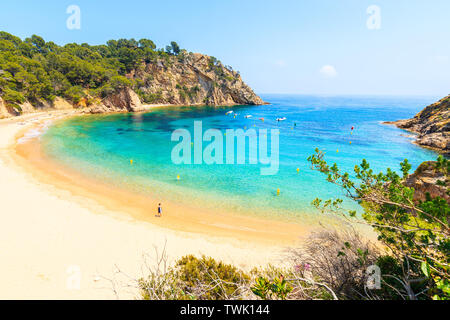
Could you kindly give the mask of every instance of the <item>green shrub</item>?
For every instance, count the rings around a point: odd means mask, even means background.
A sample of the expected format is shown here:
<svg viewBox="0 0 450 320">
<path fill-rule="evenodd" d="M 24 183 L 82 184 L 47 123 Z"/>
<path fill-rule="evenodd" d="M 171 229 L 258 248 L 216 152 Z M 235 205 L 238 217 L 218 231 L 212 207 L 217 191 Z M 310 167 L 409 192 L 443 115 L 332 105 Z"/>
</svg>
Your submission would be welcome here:
<svg viewBox="0 0 450 320">
<path fill-rule="evenodd" d="M 397 280 L 398 287 L 397 294 L 405 299 L 450 299 L 448 287 L 450 280 L 449 266 L 450 258 L 450 230 L 449 226 L 450 206 L 447 201 L 439 197 L 431 198 L 428 193 L 425 202 L 414 200 L 415 189 L 407 186 L 405 182 L 411 168 L 407 160 L 403 161 L 400 166 L 403 176 L 388 168 L 385 173 L 381 172 L 377 174 L 371 169 L 369 164 L 364 158 L 359 166 L 355 166 L 353 174 L 341 171 L 336 163 L 331 166 L 325 161 L 323 152 L 316 148 L 316 153 L 308 159 L 314 169 L 324 174 L 329 182 L 338 185 L 344 192 L 348 198 L 360 204 L 364 210 L 362 222 L 372 227 L 378 236 L 378 240 L 390 249 L 391 255 L 396 261 L 396 265 L 401 266 L 401 274 L 383 275 L 383 281 L 387 277 Z M 347 220 L 357 219 L 355 210 L 347 210 L 341 206 L 343 199 L 332 199 L 324 201 L 320 199 L 315 199 L 313 204 L 322 211 L 336 214 Z M 443 157 L 439 157 L 436 162 L 428 162 L 420 166 L 418 172 L 426 169 L 440 169 L 448 182 L 448 163 Z M 395 269 L 395 264 L 390 266 Z"/>
<path fill-rule="evenodd" d="M 113 77 L 112 77 L 110 81 L 109 80 L 110 85 L 115 91 L 116 92 L 127 87 L 131 87 L 132 84 L 130 80 L 127 78 L 123 76 L 115 76 Z"/>
<path fill-rule="evenodd" d="M 43 99 L 49 101 L 55 96 L 62 96 L 77 104 L 84 96 L 82 90 L 88 90 L 100 97 L 104 97 L 126 87 L 141 86 L 137 81 L 130 81 L 126 76 L 130 71 L 142 68 L 142 64 L 146 62 L 162 61 L 166 66 L 170 66 L 173 60 L 178 58 L 161 50 L 156 50 L 155 44 L 150 40 L 121 39 L 108 41 L 106 45 L 94 45 L 70 43 L 63 46 L 59 46 L 52 42 L 47 42 L 41 37 L 34 35 L 24 40 L 2 31 L 0 35 L 0 92 L 7 97 L 10 103 L 22 104 L 26 99 L 32 102 L 36 102 Z M 171 47 L 171 53 L 177 54 L 181 53 L 181 48 L 173 41 Z M 146 100 L 153 101 L 159 97 L 149 96 Z M 148 84 L 152 79 L 148 78 L 144 81 Z"/>
<path fill-rule="evenodd" d="M 5 88 L 3 92 L 2 97 L 5 102 L 9 104 L 21 104 L 25 102 L 25 98 L 22 93 L 19 92 L 8 88 Z"/>
<path fill-rule="evenodd" d="M 64 97 L 70 101 L 75 104 L 79 103 L 81 99 L 85 97 L 86 95 L 82 87 L 80 86 L 72 86 L 64 92 Z"/>
<path fill-rule="evenodd" d="M 294 289 L 282 276 L 280 278 L 276 278 L 271 281 L 264 277 L 257 277 L 255 284 L 251 288 L 252 292 L 256 295 L 264 300 L 267 300 L 275 298 L 283 300 L 286 300 L 287 295 Z"/>
<path fill-rule="evenodd" d="M 239 289 L 240 284 L 247 283 L 250 279 L 248 275 L 231 265 L 218 262 L 211 258 L 203 256 L 200 260 L 191 254 L 178 260 L 175 266 L 178 275 L 183 284 L 182 291 L 195 294 L 201 286 L 206 284 L 207 290 L 197 297 L 199 299 L 215 300 L 220 299 L 225 299 L 236 294 Z"/>
</svg>

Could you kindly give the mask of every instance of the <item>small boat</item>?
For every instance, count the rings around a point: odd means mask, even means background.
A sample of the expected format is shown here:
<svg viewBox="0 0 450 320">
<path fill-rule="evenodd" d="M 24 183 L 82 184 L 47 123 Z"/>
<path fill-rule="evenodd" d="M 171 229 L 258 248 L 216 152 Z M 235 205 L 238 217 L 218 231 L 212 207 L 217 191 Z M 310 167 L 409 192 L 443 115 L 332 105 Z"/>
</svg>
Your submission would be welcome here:
<svg viewBox="0 0 450 320">
<path fill-rule="evenodd" d="M 248 118 L 252 118 L 252 115 L 246 115 L 245 118 L 250 119 Z"/>
<path fill-rule="evenodd" d="M 234 113 L 235 112 L 231 110 L 231 111 L 226 112 L 226 115 L 229 115 Z"/>
<path fill-rule="evenodd" d="M 284 117 L 280 118 L 275 119 L 278 121 L 284 121 L 287 119 Z"/>
<path fill-rule="evenodd" d="M 259 118 L 259 120 L 264 121 L 264 118 Z"/>
</svg>

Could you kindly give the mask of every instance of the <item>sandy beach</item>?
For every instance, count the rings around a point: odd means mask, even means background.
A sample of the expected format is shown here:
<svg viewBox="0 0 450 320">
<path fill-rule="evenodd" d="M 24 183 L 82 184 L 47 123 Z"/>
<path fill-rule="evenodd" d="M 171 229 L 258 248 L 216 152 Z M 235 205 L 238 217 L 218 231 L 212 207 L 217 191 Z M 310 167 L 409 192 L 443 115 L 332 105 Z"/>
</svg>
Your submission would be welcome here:
<svg viewBox="0 0 450 320">
<path fill-rule="evenodd" d="M 92 181 L 62 167 L 43 156 L 35 137 L 37 130 L 57 119 L 73 115 L 74 111 L 65 110 L 27 115 L 19 118 L 0 120 L 0 205 L 1 209 L 0 240 L 0 299 L 99 299 L 136 298 L 136 290 L 119 285 L 113 290 L 110 279 L 124 280 L 122 274 L 116 274 L 117 267 L 131 278 L 139 278 L 143 273 L 144 255 L 148 255 L 148 259 L 155 258 L 155 247 L 161 252 L 165 248 L 170 262 L 185 254 L 206 255 L 246 268 L 273 263 L 281 263 L 284 249 L 295 243 L 308 232 L 300 225 L 248 217 L 217 214 L 170 203 L 164 205 L 164 218 L 155 218 L 154 213 L 158 200 L 130 194 L 97 181 Z M 80 279 L 80 286 L 73 285 L 74 280 Z"/>
</svg>

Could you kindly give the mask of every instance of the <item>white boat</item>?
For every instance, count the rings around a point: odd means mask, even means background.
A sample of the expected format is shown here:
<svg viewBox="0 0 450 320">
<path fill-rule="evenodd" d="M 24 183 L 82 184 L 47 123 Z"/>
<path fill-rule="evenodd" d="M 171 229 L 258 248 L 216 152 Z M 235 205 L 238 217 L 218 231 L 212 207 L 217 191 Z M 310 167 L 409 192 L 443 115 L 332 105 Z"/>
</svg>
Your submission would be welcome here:
<svg viewBox="0 0 450 320">
<path fill-rule="evenodd" d="M 284 117 L 280 118 L 275 119 L 278 121 L 284 121 L 287 119 Z"/>
<path fill-rule="evenodd" d="M 246 115 L 245 118 L 248 118 L 246 119 L 251 118 L 252 118 L 252 115 Z"/>
<path fill-rule="evenodd" d="M 235 112 L 231 110 L 231 111 L 226 112 L 226 115 L 229 115 L 234 113 Z"/>
</svg>

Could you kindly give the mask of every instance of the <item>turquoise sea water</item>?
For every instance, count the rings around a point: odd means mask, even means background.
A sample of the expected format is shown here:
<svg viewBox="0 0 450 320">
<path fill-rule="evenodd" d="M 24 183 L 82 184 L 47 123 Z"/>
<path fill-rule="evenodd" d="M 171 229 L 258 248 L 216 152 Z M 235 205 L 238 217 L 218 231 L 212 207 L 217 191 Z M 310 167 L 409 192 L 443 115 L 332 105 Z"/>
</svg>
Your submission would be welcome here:
<svg viewBox="0 0 450 320">
<path fill-rule="evenodd" d="M 436 97 L 411 98 L 407 97 L 327 97 L 309 96 L 263 95 L 263 99 L 272 104 L 263 106 L 219 107 L 190 107 L 160 108 L 144 114 L 123 114 L 83 116 L 63 121 L 51 126 L 41 138 L 44 152 L 62 163 L 91 177 L 165 201 L 175 201 L 193 206 L 206 207 L 225 212 L 286 217 L 311 216 L 317 214 L 311 206 L 311 201 L 317 197 L 323 198 L 342 197 L 342 193 L 334 186 L 326 182 L 323 176 L 311 170 L 306 159 L 318 148 L 325 151 L 327 160 L 349 171 L 365 157 L 376 171 L 392 168 L 398 170 L 400 162 L 408 158 L 415 169 L 421 162 L 433 159 L 437 156 L 434 152 L 413 145 L 406 132 L 379 122 L 410 118 L 425 106 L 435 101 Z M 171 150 L 178 142 L 171 142 L 171 134 L 176 129 L 183 128 L 193 131 L 193 125 L 196 120 L 202 121 L 203 129 L 215 128 L 224 131 L 228 129 L 279 129 L 280 155 L 279 172 L 274 176 L 261 176 L 260 165 L 183 165 L 174 165 L 171 160 Z M 224 114 L 231 109 L 239 114 L 236 118 Z M 286 121 L 277 123 L 276 117 L 287 117 Z M 253 115 L 250 120 L 243 117 L 249 114 Z M 280 189 L 280 196 L 276 195 L 276 189 Z M 266 121 L 257 120 L 263 117 Z"/>
</svg>

